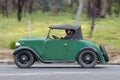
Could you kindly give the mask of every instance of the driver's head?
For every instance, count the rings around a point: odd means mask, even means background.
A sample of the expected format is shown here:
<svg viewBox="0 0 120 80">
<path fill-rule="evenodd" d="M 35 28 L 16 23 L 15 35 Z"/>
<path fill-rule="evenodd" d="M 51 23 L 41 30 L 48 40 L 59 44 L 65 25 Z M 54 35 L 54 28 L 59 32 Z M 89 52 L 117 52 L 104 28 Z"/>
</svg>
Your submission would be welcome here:
<svg viewBox="0 0 120 80">
<path fill-rule="evenodd" d="M 74 34 L 74 30 L 70 29 L 66 29 L 66 33 L 67 35 L 71 35 Z"/>
</svg>

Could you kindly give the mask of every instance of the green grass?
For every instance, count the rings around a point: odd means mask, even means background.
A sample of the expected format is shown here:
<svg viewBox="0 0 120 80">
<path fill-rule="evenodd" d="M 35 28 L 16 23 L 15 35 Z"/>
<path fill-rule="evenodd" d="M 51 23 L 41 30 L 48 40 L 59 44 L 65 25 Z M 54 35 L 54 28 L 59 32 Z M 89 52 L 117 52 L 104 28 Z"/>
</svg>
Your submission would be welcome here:
<svg viewBox="0 0 120 80">
<path fill-rule="evenodd" d="M 31 20 L 32 33 L 32 37 L 45 37 L 47 34 L 48 30 L 48 26 L 59 24 L 74 24 L 75 22 L 74 15 L 69 13 L 60 13 L 57 15 L 50 13 L 45 13 L 37 12 L 33 14 L 32 15 L 28 14 L 22 18 L 22 21 L 20 22 L 17 21 L 17 18 L 15 14 L 12 15 L 8 18 L 2 18 L 2 15 L 0 15 L 0 46 L 4 46 L 9 47 L 9 44 L 13 41 L 17 40 L 22 37 L 28 37 L 28 21 Z M 120 48 L 120 19 L 119 17 L 115 17 L 109 18 L 111 17 L 106 17 L 106 19 L 97 19 L 96 21 L 96 25 L 95 29 L 93 33 L 93 37 L 92 38 L 88 38 L 90 29 L 90 21 L 87 19 L 85 14 L 82 14 L 80 23 L 82 27 L 84 38 L 92 41 L 99 44 L 104 44 L 109 48 L 116 49 L 116 50 Z M 59 32 L 55 32 L 55 34 L 60 34 Z"/>
</svg>

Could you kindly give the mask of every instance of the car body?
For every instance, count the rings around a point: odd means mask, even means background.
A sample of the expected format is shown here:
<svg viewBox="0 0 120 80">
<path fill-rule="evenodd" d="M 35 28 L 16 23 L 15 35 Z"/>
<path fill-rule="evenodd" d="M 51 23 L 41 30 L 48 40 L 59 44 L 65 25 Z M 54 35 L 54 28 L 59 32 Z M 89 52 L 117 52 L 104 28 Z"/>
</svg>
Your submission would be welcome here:
<svg viewBox="0 0 120 80">
<path fill-rule="evenodd" d="M 93 67 L 99 62 L 104 64 L 109 61 L 109 59 L 106 50 L 103 45 L 98 46 L 96 44 L 86 40 L 83 40 L 81 28 L 80 26 L 64 24 L 63 25 L 59 25 L 51 26 L 49 27 L 49 31 L 47 37 L 43 38 L 22 38 L 16 43 L 16 47 L 17 47 L 14 52 L 14 60 L 17 66 L 21 68 L 25 68 L 29 67 L 36 61 L 40 61 L 44 63 L 62 62 L 75 62 L 77 61 L 82 67 L 86 67 L 88 68 Z M 54 29 L 59 29 L 63 30 L 70 29 L 74 30 L 75 32 L 72 38 L 70 39 L 54 39 L 50 38 L 50 31 Z"/>
</svg>

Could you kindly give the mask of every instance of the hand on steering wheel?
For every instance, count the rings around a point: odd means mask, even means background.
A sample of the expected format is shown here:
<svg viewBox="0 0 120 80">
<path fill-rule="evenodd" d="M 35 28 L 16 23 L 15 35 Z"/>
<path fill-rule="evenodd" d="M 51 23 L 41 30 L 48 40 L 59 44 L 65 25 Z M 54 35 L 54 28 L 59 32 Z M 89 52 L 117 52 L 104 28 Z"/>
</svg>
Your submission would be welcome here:
<svg viewBox="0 0 120 80">
<path fill-rule="evenodd" d="M 53 35 L 51 36 L 55 39 L 59 39 L 57 36 Z"/>
</svg>

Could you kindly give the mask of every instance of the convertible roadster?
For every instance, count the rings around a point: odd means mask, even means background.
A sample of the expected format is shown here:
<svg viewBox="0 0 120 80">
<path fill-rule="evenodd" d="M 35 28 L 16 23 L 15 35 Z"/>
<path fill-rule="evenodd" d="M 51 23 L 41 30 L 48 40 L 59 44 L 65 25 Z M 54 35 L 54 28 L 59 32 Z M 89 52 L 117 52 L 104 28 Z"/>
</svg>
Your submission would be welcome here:
<svg viewBox="0 0 120 80">
<path fill-rule="evenodd" d="M 14 51 L 14 60 L 16 65 L 21 68 L 27 68 L 32 66 L 30 65 L 33 65 L 35 61 L 40 61 L 44 63 L 64 62 L 78 62 L 79 65 L 84 68 L 88 68 L 95 67 L 96 64 L 98 63 L 102 63 L 104 64 L 109 61 L 109 60 L 106 49 L 105 49 L 103 45 L 101 45 L 99 46 L 94 43 L 91 42 L 83 39 L 82 34 L 81 28 L 80 26 L 64 24 L 62 25 L 57 25 L 51 26 L 49 27 L 49 31 L 47 37 L 43 38 L 22 38 L 17 41 L 19 42 L 16 42 L 16 49 Z M 55 39 L 50 36 L 51 31 L 56 30 L 68 30 L 66 29 L 70 29 L 74 30 L 74 32 L 73 36 L 69 39 L 63 39 L 61 38 Z"/>
</svg>

